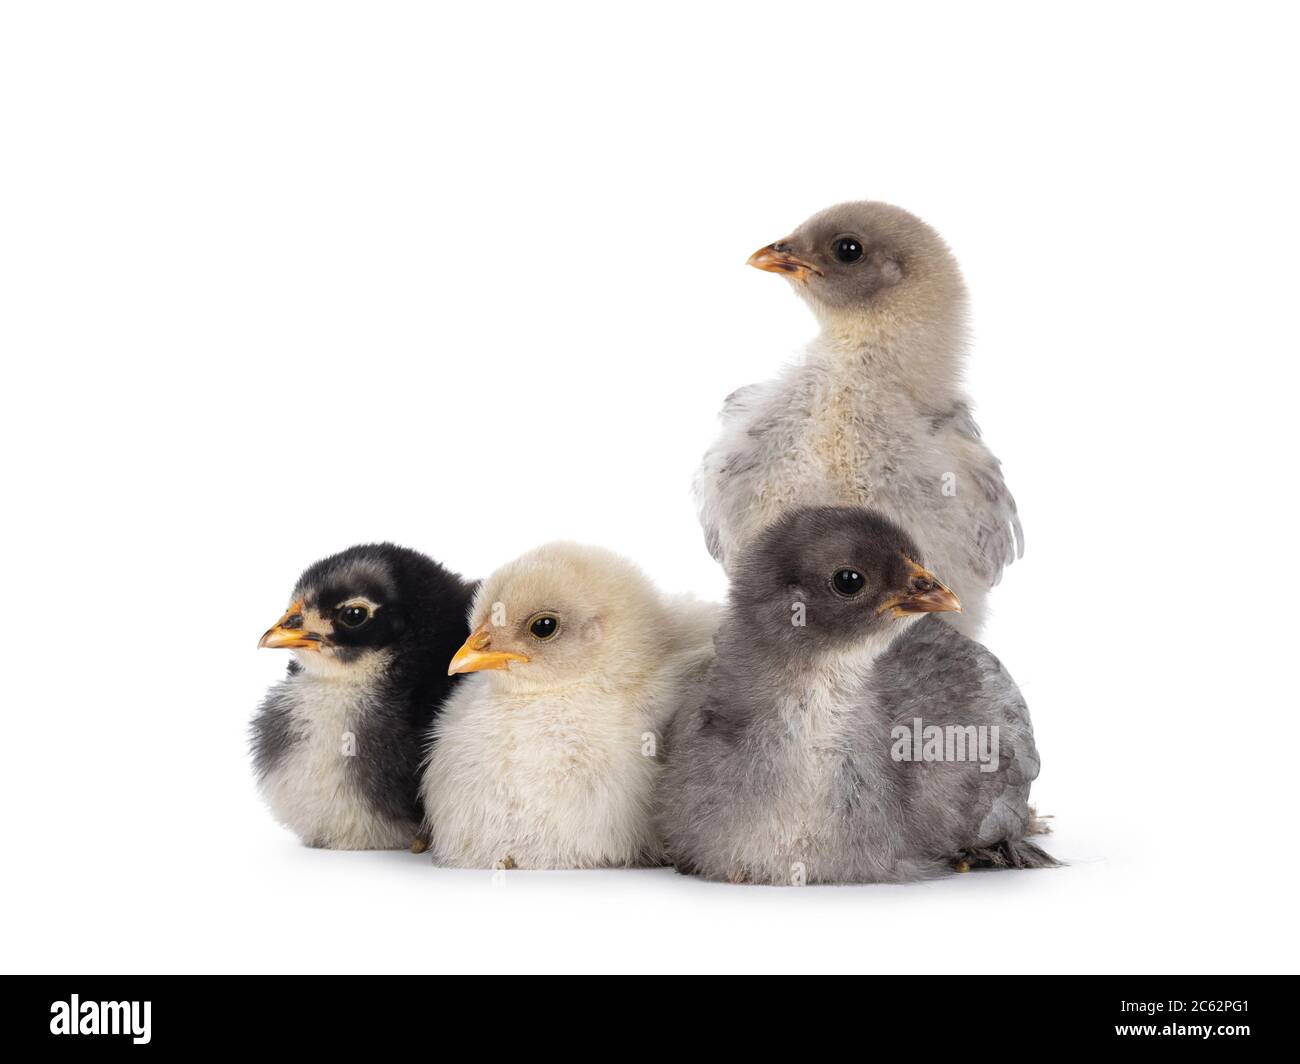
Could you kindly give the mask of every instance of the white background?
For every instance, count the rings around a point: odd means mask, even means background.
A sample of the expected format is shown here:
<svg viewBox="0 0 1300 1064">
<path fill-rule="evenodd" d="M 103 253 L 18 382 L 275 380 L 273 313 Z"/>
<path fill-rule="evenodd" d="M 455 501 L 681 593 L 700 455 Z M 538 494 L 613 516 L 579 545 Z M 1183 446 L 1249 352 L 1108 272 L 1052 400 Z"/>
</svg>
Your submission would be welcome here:
<svg viewBox="0 0 1300 1064">
<path fill-rule="evenodd" d="M 0 359 L 3 365 L 3 852 L 0 964 L 16 971 L 314 971 L 529 970 L 1247 971 L 1297 967 L 1294 637 L 1297 205 L 1295 29 L 1282 5 L 784 3 L 731 5 L 117 4 L 6 5 L 0 19 Z M 276 826 L 259 803 L 246 762 L 246 724 L 285 656 L 253 649 L 307 562 L 357 541 L 391 537 L 475 577 L 552 537 L 606 544 L 638 560 L 665 588 L 721 598 L 726 588 L 699 535 L 688 486 L 727 392 L 770 375 L 814 333 L 812 319 L 778 278 L 745 268 L 745 257 L 823 206 L 852 197 L 893 200 L 933 222 L 956 249 L 973 294 L 971 384 L 982 425 L 1020 504 L 1029 546 L 996 593 L 985 640 L 1020 681 L 1034 713 L 1044 768 L 1035 798 L 1055 819 L 1060 872 L 975 875 L 910 887 L 767 889 L 708 884 L 659 872 L 491 874 L 437 871 L 423 857 L 309 851 Z"/>
</svg>

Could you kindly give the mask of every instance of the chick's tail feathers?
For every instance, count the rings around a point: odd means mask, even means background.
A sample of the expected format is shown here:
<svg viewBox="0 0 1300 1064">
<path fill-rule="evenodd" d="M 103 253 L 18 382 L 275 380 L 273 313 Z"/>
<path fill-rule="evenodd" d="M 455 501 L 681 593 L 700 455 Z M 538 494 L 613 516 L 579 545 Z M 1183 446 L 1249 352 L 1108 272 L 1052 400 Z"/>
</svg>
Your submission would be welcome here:
<svg viewBox="0 0 1300 1064">
<path fill-rule="evenodd" d="M 1025 839 L 1015 840 L 1003 840 L 990 846 L 965 849 L 958 856 L 958 866 L 965 865 L 966 869 L 995 868 L 1033 869 L 1059 867 L 1062 863 L 1037 845 Z"/>
</svg>

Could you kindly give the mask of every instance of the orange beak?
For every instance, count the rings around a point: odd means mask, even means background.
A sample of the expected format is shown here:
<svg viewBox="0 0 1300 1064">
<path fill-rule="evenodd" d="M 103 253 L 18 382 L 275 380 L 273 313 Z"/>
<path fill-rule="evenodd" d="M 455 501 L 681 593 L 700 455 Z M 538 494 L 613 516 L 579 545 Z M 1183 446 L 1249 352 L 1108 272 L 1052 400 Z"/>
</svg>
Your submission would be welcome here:
<svg viewBox="0 0 1300 1064">
<path fill-rule="evenodd" d="M 525 655 L 512 652 L 491 650 L 491 625 L 484 625 L 474 632 L 454 655 L 448 667 L 448 675 L 486 670 L 508 669 L 512 662 L 527 663 L 530 659 Z"/>
<path fill-rule="evenodd" d="M 306 631 L 303 626 L 303 603 L 300 601 L 293 604 L 272 628 L 265 631 L 258 644 L 258 648 L 281 648 L 321 650 L 322 638 L 319 634 Z"/>
<path fill-rule="evenodd" d="M 811 263 L 798 257 L 791 252 L 787 237 L 787 241 L 779 241 L 759 249 L 748 259 L 747 264 L 758 269 L 770 272 L 784 273 L 806 282 L 810 275 L 822 276 L 822 271 Z"/>
<path fill-rule="evenodd" d="M 911 569 L 907 590 L 892 597 L 880 606 L 877 612 L 883 612 L 888 609 L 897 617 L 932 612 L 962 612 L 962 607 L 956 595 L 939 581 L 933 574 L 910 559 L 906 559 Z"/>
</svg>

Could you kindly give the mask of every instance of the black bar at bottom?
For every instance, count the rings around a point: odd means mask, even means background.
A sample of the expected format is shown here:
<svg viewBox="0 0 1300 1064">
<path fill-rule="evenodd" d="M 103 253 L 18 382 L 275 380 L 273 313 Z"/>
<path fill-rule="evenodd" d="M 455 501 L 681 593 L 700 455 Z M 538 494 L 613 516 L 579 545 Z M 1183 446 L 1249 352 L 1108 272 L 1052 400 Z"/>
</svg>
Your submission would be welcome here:
<svg viewBox="0 0 1300 1064">
<path fill-rule="evenodd" d="M 881 1049 L 902 1039 L 914 1042 L 918 1051 L 1019 1057 L 1103 1045 L 1192 1049 L 1239 1055 L 1291 1043 L 1296 1032 L 1295 976 L 944 976 L 874 977 L 831 988 L 828 980 L 812 977 L 772 985 L 731 977 L 718 989 L 647 991 L 604 979 L 598 988 L 570 986 L 557 976 L 500 991 L 475 977 L 69 975 L 8 978 L 0 1009 L 7 1044 L 43 1050 L 221 1050 L 268 1046 L 332 1050 L 420 1046 L 440 1055 L 454 1047 L 515 1055 L 551 1055 L 559 1049 L 610 1053 L 620 1034 L 641 1052 L 660 1044 L 668 1054 L 694 1044 L 697 1029 L 734 1051 L 756 1038 L 776 1052 L 775 1039 L 810 1056 L 848 1038 L 867 1056 L 877 1030 Z"/>
</svg>

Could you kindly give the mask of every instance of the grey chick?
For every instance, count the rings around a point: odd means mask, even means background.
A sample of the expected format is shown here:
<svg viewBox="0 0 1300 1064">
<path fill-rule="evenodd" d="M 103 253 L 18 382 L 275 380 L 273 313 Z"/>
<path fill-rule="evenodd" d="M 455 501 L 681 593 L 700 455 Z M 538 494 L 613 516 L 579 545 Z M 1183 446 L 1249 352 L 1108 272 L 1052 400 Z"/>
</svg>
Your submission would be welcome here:
<svg viewBox="0 0 1300 1064">
<path fill-rule="evenodd" d="M 657 797 L 659 826 L 670 857 L 680 871 L 736 882 L 782 884 L 904 881 L 979 866 L 1045 867 L 1056 862 L 1025 836 L 1042 830 L 1028 804 L 1030 785 L 1040 769 L 1028 712 L 1015 684 L 991 652 L 927 614 L 960 610 L 956 596 L 921 565 L 919 547 L 893 523 L 860 507 L 795 509 L 772 526 L 736 559 L 728 606 L 716 641 L 716 660 L 681 706 L 672 725 Z"/>
<path fill-rule="evenodd" d="M 386 543 L 356 546 L 313 564 L 297 580 L 287 612 L 262 637 L 258 646 L 293 650 L 287 677 L 271 689 L 252 723 L 252 749 L 259 788 L 276 818 L 310 846 L 345 849 L 421 848 L 419 781 L 430 725 L 457 679 L 447 677 L 446 663 L 467 632 L 465 618 L 475 587 L 419 552 Z"/>
<path fill-rule="evenodd" d="M 959 268 L 939 234 L 913 215 L 881 202 L 839 204 L 814 216 L 788 236 L 757 251 L 748 261 L 757 268 L 783 274 L 813 311 L 822 328 L 803 359 L 774 380 L 741 389 L 728 398 L 722 412 L 723 432 L 705 457 L 694 488 L 709 550 L 731 573 L 735 559 L 752 537 L 789 509 L 802 505 L 864 505 L 916 531 L 922 550 L 961 598 L 965 613 L 948 617 L 969 636 L 979 634 L 987 592 L 1024 548 L 1019 520 L 996 459 L 982 441 L 960 382 L 966 339 L 966 292 Z"/>
</svg>

